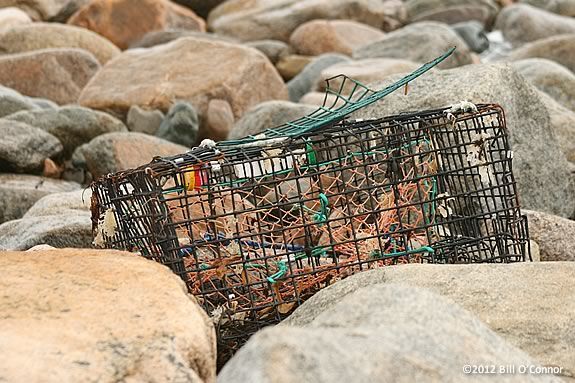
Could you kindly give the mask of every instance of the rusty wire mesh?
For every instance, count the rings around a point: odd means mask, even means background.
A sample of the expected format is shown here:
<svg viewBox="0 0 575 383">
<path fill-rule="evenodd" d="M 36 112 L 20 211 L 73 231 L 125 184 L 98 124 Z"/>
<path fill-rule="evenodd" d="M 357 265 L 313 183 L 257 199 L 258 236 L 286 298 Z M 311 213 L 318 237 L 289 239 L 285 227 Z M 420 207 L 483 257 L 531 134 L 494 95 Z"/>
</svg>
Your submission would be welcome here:
<svg viewBox="0 0 575 383">
<path fill-rule="evenodd" d="M 366 121 L 342 121 L 321 131 L 244 145 L 200 147 L 178 156 L 159 158 L 140 168 L 104 177 L 93 184 L 93 223 L 97 242 L 104 246 L 131 250 L 167 265 L 184 280 L 217 325 L 221 350 L 234 350 L 252 333 L 289 315 L 299 304 L 322 288 L 359 271 L 392 264 L 415 262 L 441 263 L 506 262 L 522 261 L 530 257 L 526 221 L 520 212 L 512 170 L 512 152 L 509 146 L 503 110 L 497 105 L 480 105 L 475 112 L 436 110 Z"/>
</svg>

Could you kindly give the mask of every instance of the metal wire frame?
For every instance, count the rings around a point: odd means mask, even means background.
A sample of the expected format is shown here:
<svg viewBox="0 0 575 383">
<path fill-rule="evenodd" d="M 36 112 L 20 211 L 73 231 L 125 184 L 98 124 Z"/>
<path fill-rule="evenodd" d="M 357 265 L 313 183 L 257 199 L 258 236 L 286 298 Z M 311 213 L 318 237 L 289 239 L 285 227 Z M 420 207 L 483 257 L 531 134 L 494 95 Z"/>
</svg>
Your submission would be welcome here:
<svg viewBox="0 0 575 383">
<path fill-rule="evenodd" d="M 257 135 L 250 135 L 238 140 L 230 140 L 219 142 L 218 145 L 224 147 L 237 147 L 275 138 L 297 136 L 314 131 L 339 121 L 354 112 L 381 99 L 419 77 L 446 59 L 457 49 L 453 47 L 442 55 L 429 62 L 392 84 L 383 89 L 376 91 L 357 81 L 344 75 L 335 76 L 326 80 L 326 90 L 323 105 L 310 114 L 293 121 L 287 122 L 277 127 L 271 128 Z"/>
<path fill-rule="evenodd" d="M 512 158 L 502 109 L 495 105 L 480 105 L 477 112 L 450 114 L 444 109 L 402 115 L 367 121 L 342 121 L 320 131 L 242 147 L 197 148 L 178 156 L 159 158 L 140 168 L 105 177 L 93 184 L 92 218 L 95 232 L 102 231 L 102 217 L 109 211 L 115 216 L 116 229 L 104 233 L 105 246 L 132 250 L 166 265 L 182 277 L 217 325 L 221 352 L 236 350 L 248 335 L 267 325 L 278 322 L 309 297 L 331 283 L 363 270 L 392 264 L 414 262 L 444 263 L 513 262 L 530 258 L 527 223 L 520 211 L 512 168 Z"/>
</svg>

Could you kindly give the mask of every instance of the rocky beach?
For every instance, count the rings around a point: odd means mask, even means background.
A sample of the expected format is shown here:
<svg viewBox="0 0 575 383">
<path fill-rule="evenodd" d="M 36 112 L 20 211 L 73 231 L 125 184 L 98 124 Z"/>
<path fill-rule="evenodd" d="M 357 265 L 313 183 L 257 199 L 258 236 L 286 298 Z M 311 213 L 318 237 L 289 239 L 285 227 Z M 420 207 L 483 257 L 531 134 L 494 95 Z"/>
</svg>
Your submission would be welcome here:
<svg viewBox="0 0 575 383">
<path fill-rule="evenodd" d="M 0 289 L 0 382 L 428 382 L 575 382 L 575 256 L 568 241 L 575 232 L 575 0 L 0 0 Z M 98 249 L 94 242 L 91 183 L 101 177 L 149 163 L 152 159 L 185 153 L 206 140 L 236 140 L 308 115 L 324 104 L 326 81 L 342 74 L 379 91 L 454 47 L 456 51 L 439 65 L 401 89 L 350 115 L 357 121 L 445 107 L 461 102 L 499 104 L 504 110 L 520 206 L 528 221 L 532 261 L 513 263 L 393 265 L 363 272 L 323 288 L 277 325 L 260 330 L 224 364 L 217 367 L 217 322 L 204 310 L 179 277 L 163 265 L 125 251 Z M 352 90 L 341 85 L 343 95 Z"/>
</svg>

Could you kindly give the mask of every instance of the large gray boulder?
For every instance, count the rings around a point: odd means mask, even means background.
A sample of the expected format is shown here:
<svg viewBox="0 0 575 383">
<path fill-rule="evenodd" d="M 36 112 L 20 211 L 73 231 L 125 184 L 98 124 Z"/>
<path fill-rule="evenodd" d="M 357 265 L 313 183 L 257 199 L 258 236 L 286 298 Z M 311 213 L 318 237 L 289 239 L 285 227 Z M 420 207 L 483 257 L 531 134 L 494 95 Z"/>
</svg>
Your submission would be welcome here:
<svg viewBox="0 0 575 383">
<path fill-rule="evenodd" d="M 76 183 L 29 175 L 9 174 L 0 174 L 0 223 L 22 217 L 38 200 L 47 195 L 54 193 L 65 192 L 80 189 L 80 185 Z"/>
<path fill-rule="evenodd" d="M 0 119 L 0 153 L 0 171 L 22 173 L 26 172 L 33 173 L 41 172 L 46 159 L 58 156 L 63 151 L 63 146 L 57 138 L 50 134 L 38 128 L 34 127 L 22 122 L 9 121 L 4 119 Z"/>
<path fill-rule="evenodd" d="M 274 128 L 286 122 L 292 121 L 311 113 L 317 109 L 312 106 L 284 101 L 269 101 L 260 104 L 248 111 L 234 126 L 228 135 L 228 139 L 238 139 L 250 135 L 256 135 L 268 128 Z"/>
<path fill-rule="evenodd" d="M 92 140 L 93 138 L 106 133 L 128 131 L 121 121 L 106 113 L 78 106 L 71 105 L 55 109 L 43 109 L 28 111 L 22 111 L 6 117 L 7 120 L 18 121 L 40 129 L 56 137 L 63 144 L 65 157 L 70 157 L 75 149 L 77 147 Z"/>
<path fill-rule="evenodd" d="M 575 196 L 566 159 L 561 151 L 546 108 L 536 89 L 527 83 L 509 64 L 482 64 L 449 70 L 436 71 L 420 77 L 411 84 L 407 96 L 401 91 L 395 92 L 382 100 L 355 113 L 355 117 L 366 118 L 378 118 L 403 112 L 444 107 L 465 99 L 475 103 L 498 103 L 504 108 L 511 146 L 514 153 L 513 165 L 515 177 L 518 185 L 520 202 L 526 208 L 543 211 L 565 217 L 571 217 L 575 209 Z M 375 89 L 380 89 L 402 76 L 395 75 L 385 82 L 370 85 Z"/>
<path fill-rule="evenodd" d="M 513 62 L 514 68 L 539 90 L 546 93 L 563 106 L 574 111 L 575 111 L 575 74 L 562 65 L 551 60 L 538 58 L 532 58 Z"/>
<path fill-rule="evenodd" d="M 562 367 L 562 375 L 567 376 L 575 375 L 575 291 L 575 262 L 528 262 L 511 264 L 427 265 L 415 264 L 386 267 L 357 274 L 320 291 L 294 312 L 285 323 L 291 326 L 313 326 L 314 322 L 352 296 L 357 297 L 357 292 L 366 291 L 384 284 L 400 284 L 429 289 L 464 307 L 511 344 L 526 352 L 543 365 Z M 384 312 L 379 313 L 380 307 L 372 305 L 374 320 L 386 320 Z M 435 324 L 430 324 L 420 335 L 431 333 L 437 334 Z M 447 338 L 436 343 L 441 345 L 451 343 Z M 435 300 L 422 303 L 422 307 L 435 304 Z M 391 318 L 400 321 L 401 315 L 394 313 Z M 409 314 L 411 309 L 406 306 L 404 312 Z M 529 376 L 519 375 L 519 381 Z"/>
<path fill-rule="evenodd" d="M 458 34 L 445 24 L 436 22 L 418 22 L 407 26 L 386 35 L 383 39 L 361 46 L 354 50 L 353 57 L 357 59 L 377 58 L 382 57 L 404 59 L 416 62 L 427 62 L 443 54 L 452 47 L 456 46 L 457 48 L 453 55 L 438 65 L 438 68 L 452 68 L 473 63 L 473 59 L 470 51 L 467 45 Z"/>
<path fill-rule="evenodd" d="M 91 198 L 91 189 L 87 188 L 88 189 L 80 189 L 67 192 L 60 192 L 46 195 L 40 199 L 24 214 L 24 218 L 57 215 L 83 215 L 90 214 Z"/>
<path fill-rule="evenodd" d="M 45 244 L 59 248 L 91 248 L 93 239 L 90 214 L 87 212 L 82 214 L 66 215 L 61 214 L 37 216 L 7 221 L 0 225 L 0 250 L 26 250 L 38 245 Z"/>
<path fill-rule="evenodd" d="M 261 330 L 224 366 L 217 379 L 221 383 L 249 382 L 253 383 L 294 382 L 452 382 L 482 381 L 482 376 L 463 373 L 463 367 L 468 364 L 507 365 L 538 364 L 531 357 L 508 343 L 470 313 L 448 299 L 425 289 L 396 284 L 363 287 L 340 297 L 328 306 L 324 306 L 310 322 L 304 323 L 287 320 L 287 324 Z M 550 382 L 559 380 L 551 376 L 497 374 L 497 382 Z M 306 303 L 295 312 L 310 310 L 310 303 Z"/>
<path fill-rule="evenodd" d="M 495 28 L 501 30 L 506 39 L 511 42 L 513 46 L 520 46 L 526 43 L 557 35 L 571 33 L 575 33 L 575 19 L 568 17 L 562 16 L 525 4 L 516 4 L 504 8 L 499 14 L 496 21 Z"/>
<path fill-rule="evenodd" d="M 0 226 L 0 249 L 9 250 L 26 250 L 38 245 L 45 244 L 59 248 L 87 248 L 92 247 L 93 234 L 90 208 L 91 198 L 91 190 L 78 190 L 49 194 L 38 200 L 24 215 L 21 219 L 6 222 Z"/>
<path fill-rule="evenodd" d="M 560 147 L 570 163 L 575 163 L 575 112 L 566 108 L 544 92 L 538 91 L 539 95 L 549 114 L 552 128 L 558 140 Z"/>
</svg>

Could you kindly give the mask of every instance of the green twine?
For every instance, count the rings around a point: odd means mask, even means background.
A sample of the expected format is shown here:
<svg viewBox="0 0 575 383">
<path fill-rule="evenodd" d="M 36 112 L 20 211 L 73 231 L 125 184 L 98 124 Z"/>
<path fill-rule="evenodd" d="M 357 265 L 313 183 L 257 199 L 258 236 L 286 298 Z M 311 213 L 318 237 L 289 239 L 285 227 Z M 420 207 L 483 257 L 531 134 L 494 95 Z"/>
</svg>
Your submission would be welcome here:
<svg viewBox="0 0 575 383">
<path fill-rule="evenodd" d="M 320 193 L 319 195 L 320 205 L 320 211 L 316 213 L 313 217 L 315 222 L 319 224 L 322 224 L 326 222 L 328 218 L 329 210 L 329 206 L 328 208 L 329 202 L 327 197 L 324 193 Z"/>
<path fill-rule="evenodd" d="M 371 258 L 389 258 L 412 254 L 416 253 L 420 253 L 424 252 L 429 253 L 435 253 L 434 249 L 428 246 L 424 246 L 419 248 L 405 251 L 394 252 L 390 253 L 382 253 L 376 250 L 372 251 L 370 255 Z"/>
</svg>

